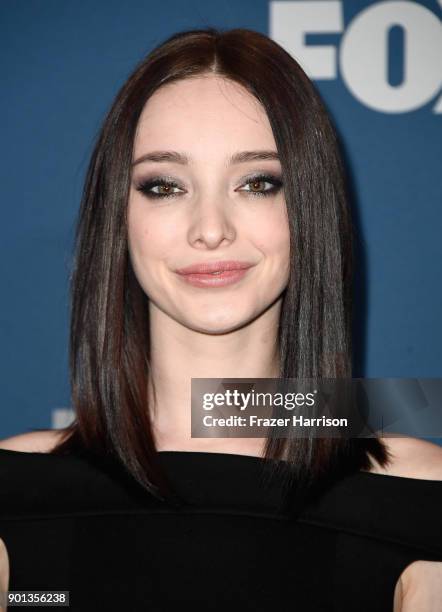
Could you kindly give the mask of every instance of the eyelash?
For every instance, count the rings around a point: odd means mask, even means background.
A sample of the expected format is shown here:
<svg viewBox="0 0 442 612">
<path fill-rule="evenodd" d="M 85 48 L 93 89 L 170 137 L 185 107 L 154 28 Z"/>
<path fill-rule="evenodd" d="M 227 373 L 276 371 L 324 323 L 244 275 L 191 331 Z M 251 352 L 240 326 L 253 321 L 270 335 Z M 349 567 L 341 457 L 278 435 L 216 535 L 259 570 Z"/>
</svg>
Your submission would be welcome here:
<svg viewBox="0 0 442 612">
<path fill-rule="evenodd" d="M 136 190 L 144 194 L 146 197 L 154 199 L 158 198 L 158 199 L 174 197 L 181 195 L 181 193 L 175 193 L 161 194 L 151 191 L 152 188 L 159 186 L 165 186 L 173 188 L 180 188 L 178 184 L 174 181 L 159 177 L 143 181 L 138 185 L 136 186 Z M 270 174 L 258 174 L 248 178 L 243 185 L 259 182 L 267 182 L 273 185 L 271 188 L 260 192 L 255 192 L 248 190 L 244 190 L 248 193 L 254 196 L 263 197 L 267 197 L 276 193 L 280 190 L 283 184 L 282 181 L 275 176 Z"/>
</svg>

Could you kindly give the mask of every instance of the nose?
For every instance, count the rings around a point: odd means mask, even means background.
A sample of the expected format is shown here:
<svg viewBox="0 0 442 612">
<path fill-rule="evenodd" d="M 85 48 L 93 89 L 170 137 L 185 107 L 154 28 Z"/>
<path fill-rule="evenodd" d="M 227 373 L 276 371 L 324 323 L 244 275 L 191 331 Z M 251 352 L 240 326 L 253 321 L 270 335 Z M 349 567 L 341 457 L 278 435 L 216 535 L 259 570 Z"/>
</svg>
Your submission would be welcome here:
<svg viewBox="0 0 442 612">
<path fill-rule="evenodd" d="M 218 197 L 207 197 L 207 196 L 196 202 L 192 212 L 192 217 L 189 229 L 188 238 L 191 245 L 196 248 L 202 248 L 213 249 L 230 244 L 235 239 L 236 233 L 232 216 L 229 212 L 229 203 Z"/>
</svg>

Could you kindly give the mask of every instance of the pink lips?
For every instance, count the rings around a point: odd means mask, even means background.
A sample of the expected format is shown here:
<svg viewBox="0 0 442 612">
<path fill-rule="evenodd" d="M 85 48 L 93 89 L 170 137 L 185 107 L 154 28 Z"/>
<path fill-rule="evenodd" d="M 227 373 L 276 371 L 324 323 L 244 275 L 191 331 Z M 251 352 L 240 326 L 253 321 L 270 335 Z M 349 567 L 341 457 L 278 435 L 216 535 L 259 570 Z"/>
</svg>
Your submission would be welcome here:
<svg viewBox="0 0 442 612">
<path fill-rule="evenodd" d="M 254 265 L 248 262 L 234 261 L 219 261 L 215 262 L 209 262 L 193 265 L 175 270 L 186 282 L 198 287 L 215 287 L 228 285 L 237 282 L 246 275 L 248 269 Z"/>
</svg>

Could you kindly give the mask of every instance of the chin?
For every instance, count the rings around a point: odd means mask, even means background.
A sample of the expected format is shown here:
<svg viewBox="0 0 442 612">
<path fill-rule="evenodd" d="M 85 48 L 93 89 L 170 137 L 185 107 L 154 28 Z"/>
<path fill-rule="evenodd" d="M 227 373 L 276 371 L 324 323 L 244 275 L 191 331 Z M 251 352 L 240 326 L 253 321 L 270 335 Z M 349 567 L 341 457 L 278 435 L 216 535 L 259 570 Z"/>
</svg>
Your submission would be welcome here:
<svg viewBox="0 0 442 612">
<path fill-rule="evenodd" d="M 202 317 L 198 319 L 196 317 L 188 321 L 188 326 L 196 331 L 203 333 L 216 335 L 228 333 L 236 330 L 248 324 L 253 317 L 242 316 L 244 317 L 238 316 L 238 313 L 234 314 L 230 313 L 231 317 L 227 314 L 221 314 L 217 316 L 212 313 L 208 316 Z"/>
</svg>

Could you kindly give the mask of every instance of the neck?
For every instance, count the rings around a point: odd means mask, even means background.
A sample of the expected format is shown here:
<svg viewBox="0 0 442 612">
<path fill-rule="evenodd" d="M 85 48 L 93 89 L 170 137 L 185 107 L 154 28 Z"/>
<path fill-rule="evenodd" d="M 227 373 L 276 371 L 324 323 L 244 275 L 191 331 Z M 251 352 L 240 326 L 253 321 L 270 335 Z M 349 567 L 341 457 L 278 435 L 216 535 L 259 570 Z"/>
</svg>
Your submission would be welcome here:
<svg viewBox="0 0 442 612">
<path fill-rule="evenodd" d="M 234 331 L 219 334 L 196 331 L 176 321 L 154 306 L 150 307 L 151 378 L 149 386 L 149 404 L 157 450 L 204 450 L 256 455 L 262 453 L 265 438 L 213 438 L 201 439 L 191 438 L 191 378 L 279 378 L 279 354 L 277 340 L 280 304 L 276 303 L 255 320 Z M 152 390 L 152 380 L 155 388 L 155 404 Z"/>
</svg>

